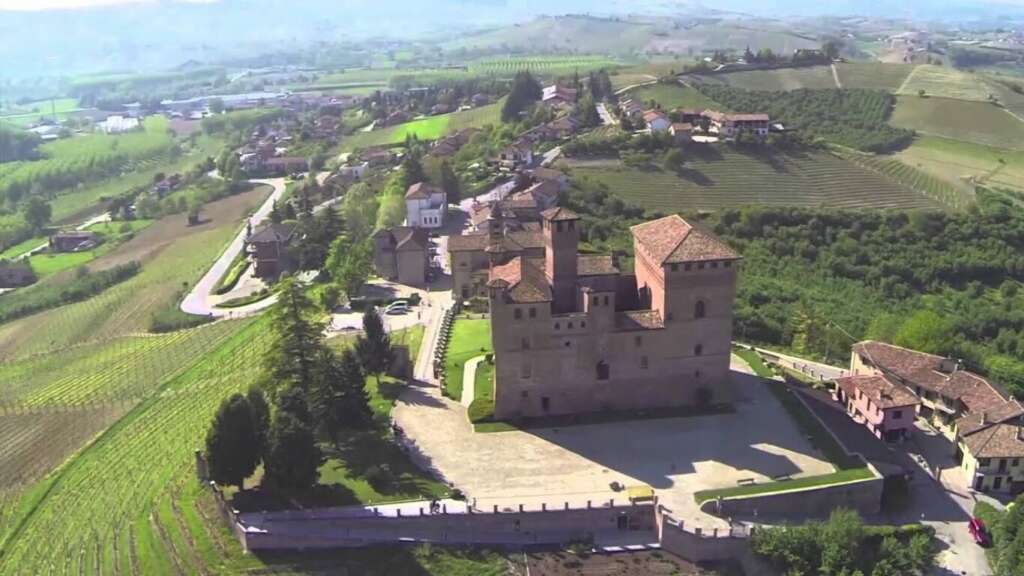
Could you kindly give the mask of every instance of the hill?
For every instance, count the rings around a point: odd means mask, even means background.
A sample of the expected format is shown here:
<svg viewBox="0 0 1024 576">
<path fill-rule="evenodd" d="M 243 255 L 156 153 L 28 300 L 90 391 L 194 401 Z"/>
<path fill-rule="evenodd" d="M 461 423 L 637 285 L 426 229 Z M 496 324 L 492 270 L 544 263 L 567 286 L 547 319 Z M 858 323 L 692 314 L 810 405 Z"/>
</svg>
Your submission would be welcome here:
<svg viewBox="0 0 1024 576">
<path fill-rule="evenodd" d="M 629 96 L 644 102 L 652 100 L 660 104 L 663 109 L 668 110 L 679 108 L 711 109 L 724 110 L 720 104 L 691 87 L 671 84 L 658 83 L 633 89 L 628 92 Z"/>
<path fill-rule="evenodd" d="M 895 155 L 904 163 L 914 166 L 963 189 L 972 189 L 975 183 L 979 183 L 1001 188 L 1012 188 L 1024 191 L 1024 152 L 990 147 L 977 144 L 935 137 L 924 136 L 919 138 L 908 148 Z"/>
<path fill-rule="evenodd" d="M 725 84 L 736 88 L 764 91 L 787 91 L 801 89 L 826 89 L 837 88 L 836 77 L 843 88 L 858 88 L 897 91 L 914 68 L 914 65 L 888 64 L 876 62 L 836 63 L 834 76 L 830 66 L 814 66 L 799 68 L 784 68 L 769 70 L 756 70 L 685 76 L 693 81 L 714 84 Z"/>
<path fill-rule="evenodd" d="M 652 210 L 671 212 L 686 210 L 710 210 L 748 205 L 796 206 L 845 208 L 936 208 L 942 206 L 940 201 L 826 152 L 782 153 L 738 151 L 728 146 L 698 148 L 688 154 L 686 167 L 679 175 L 657 169 L 626 168 L 619 160 L 567 160 L 574 178 L 589 178 L 605 183 L 613 194 Z"/>
<path fill-rule="evenodd" d="M 466 111 L 417 119 L 412 121 L 368 132 L 358 132 L 345 138 L 341 147 L 347 151 L 374 146 L 401 144 L 408 135 L 413 135 L 422 140 L 434 140 L 461 129 L 472 127 L 479 127 L 489 124 L 499 124 L 502 101 Z"/>
</svg>

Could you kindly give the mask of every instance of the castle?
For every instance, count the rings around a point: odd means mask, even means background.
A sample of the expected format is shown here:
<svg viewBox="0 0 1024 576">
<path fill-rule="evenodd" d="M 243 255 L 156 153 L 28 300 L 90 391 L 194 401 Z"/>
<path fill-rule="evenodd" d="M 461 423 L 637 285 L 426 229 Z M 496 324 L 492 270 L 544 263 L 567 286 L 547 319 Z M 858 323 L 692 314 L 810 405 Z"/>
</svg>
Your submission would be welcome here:
<svg viewBox="0 0 1024 576">
<path fill-rule="evenodd" d="M 492 227 L 486 251 L 489 261 L 487 289 L 492 321 L 492 337 L 495 354 L 495 418 L 506 419 L 587 412 L 696 405 L 731 401 L 729 370 L 732 319 L 739 255 L 718 238 L 674 215 L 632 227 L 636 263 L 633 274 L 619 273 L 610 255 L 579 255 L 580 218 L 568 209 L 556 207 L 542 212 L 543 258 L 520 250 L 508 250 L 499 226 Z"/>
</svg>

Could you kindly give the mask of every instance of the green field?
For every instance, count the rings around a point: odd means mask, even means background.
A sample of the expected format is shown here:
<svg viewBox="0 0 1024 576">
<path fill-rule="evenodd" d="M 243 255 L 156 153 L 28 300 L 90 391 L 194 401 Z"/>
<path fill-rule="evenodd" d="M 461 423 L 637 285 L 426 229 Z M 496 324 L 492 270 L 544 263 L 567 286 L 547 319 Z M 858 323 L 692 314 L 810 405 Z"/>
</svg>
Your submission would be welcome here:
<svg viewBox="0 0 1024 576">
<path fill-rule="evenodd" d="M 928 136 L 917 138 L 912 146 L 898 153 L 897 157 L 905 163 L 916 167 L 955 185 L 968 190 L 972 189 L 975 183 L 1024 190 L 1024 152 L 996 148 L 965 142 Z"/>
<path fill-rule="evenodd" d="M 653 100 L 660 104 L 664 110 L 669 110 L 676 108 L 690 108 L 723 110 L 720 105 L 693 88 L 676 84 L 658 84 L 637 88 L 629 91 L 628 96 L 644 101 Z"/>
<path fill-rule="evenodd" d="M 551 56 L 520 56 L 501 58 L 487 58 L 474 61 L 469 63 L 468 67 L 470 75 L 506 76 L 510 77 L 519 71 L 527 70 L 535 74 L 546 76 L 571 74 L 577 72 L 582 75 L 593 70 L 608 69 L 618 66 L 618 62 L 605 56 L 593 55 L 553 55 Z"/>
<path fill-rule="evenodd" d="M 569 162 L 573 178 L 589 178 L 606 184 L 613 194 L 652 210 L 668 212 L 730 208 L 746 205 L 773 205 L 851 208 L 937 208 L 938 202 L 872 171 L 862 168 L 831 154 L 820 152 L 792 154 L 759 154 L 739 152 L 729 147 L 717 146 L 703 152 L 702 156 L 688 156 L 686 169 L 679 175 L 655 168 L 641 169 L 624 167 L 618 160 Z"/>
<path fill-rule="evenodd" d="M 375 146 L 402 144 L 408 135 L 415 134 L 420 140 L 434 140 L 461 129 L 472 127 L 481 127 L 487 124 L 499 124 L 502 101 L 470 110 L 418 119 L 405 123 L 368 132 L 358 132 L 344 139 L 340 148 L 346 151 Z"/>
<path fill-rule="evenodd" d="M 843 155 L 843 157 L 858 165 L 878 173 L 894 181 L 916 190 L 945 205 L 958 209 L 963 209 L 974 203 L 974 195 L 973 190 L 954 185 L 946 180 L 935 176 L 893 157 L 864 154 L 853 152 Z"/>
<path fill-rule="evenodd" d="M 713 83 L 720 83 L 742 89 L 764 91 L 785 91 L 803 88 L 818 89 L 833 89 L 837 87 L 830 68 L 826 65 L 800 68 L 786 68 L 771 70 L 759 70 L 734 72 L 691 77 L 698 81 Z"/>
<path fill-rule="evenodd" d="M 1024 150 L 1024 122 L 1005 110 L 990 103 L 933 97 L 923 98 L 915 96 L 900 96 L 890 121 L 895 126 L 913 129 L 924 134 L 971 142 L 982 145 L 1019 150 Z"/>
<path fill-rule="evenodd" d="M 852 62 L 835 64 L 841 84 L 845 88 L 877 89 L 894 92 L 902 85 L 904 81 L 914 68 L 913 64 L 889 64 L 877 62 Z"/>
<path fill-rule="evenodd" d="M 986 102 L 992 92 L 992 88 L 978 76 L 949 67 L 930 65 L 918 65 L 910 74 L 897 93 L 902 95 L 917 96 L 920 90 L 924 90 L 927 95 L 945 98 Z"/>
<path fill-rule="evenodd" d="M 77 99 L 71 98 L 59 98 L 52 100 L 42 100 L 28 103 L 0 110 L 0 122 L 7 122 L 15 125 L 26 126 L 35 122 L 42 118 L 54 118 L 54 112 L 57 121 L 65 120 L 69 112 L 80 110 Z"/>
</svg>

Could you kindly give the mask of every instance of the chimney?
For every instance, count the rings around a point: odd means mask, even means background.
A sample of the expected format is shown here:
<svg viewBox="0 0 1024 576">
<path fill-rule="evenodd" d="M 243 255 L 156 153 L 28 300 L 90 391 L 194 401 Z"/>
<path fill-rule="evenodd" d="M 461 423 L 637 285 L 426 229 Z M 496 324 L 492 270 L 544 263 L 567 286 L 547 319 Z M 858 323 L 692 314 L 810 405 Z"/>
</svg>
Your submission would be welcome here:
<svg viewBox="0 0 1024 576">
<path fill-rule="evenodd" d="M 981 411 L 981 423 L 984 425 L 988 423 L 987 411 L 982 410 L 984 411 Z"/>
</svg>

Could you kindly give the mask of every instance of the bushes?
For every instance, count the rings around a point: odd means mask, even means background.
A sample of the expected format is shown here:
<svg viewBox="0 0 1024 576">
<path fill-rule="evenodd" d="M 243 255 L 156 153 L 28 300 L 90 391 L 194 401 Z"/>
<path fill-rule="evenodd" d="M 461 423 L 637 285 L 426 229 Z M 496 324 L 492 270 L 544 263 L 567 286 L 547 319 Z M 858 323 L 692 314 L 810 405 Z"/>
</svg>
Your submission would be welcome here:
<svg viewBox="0 0 1024 576">
<path fill-rule="evenodd" d="M 378 465 L 373 465 L 368 468 L 365 474 L 366 479 L 375 490 L 381 491 L 391 486 L 394 482 L 395 476 L 390 467 L 386 462 Z"/>
<path fill-rule="evenodd" d="M 6 322 L 59 306 L 85 300 L 137 274 L 141 269 L 139 262 L 129 262 L 104 271 L 90 272 L 86 267 L 79 268 L 74 279 L 65 284 L 41 285 L 19 291 L 0 297 L 0 322 Z"/>
<path fill-rule="evenodd" d="M 493 398 L 477 397 L 470 405 L 467 411 L 469 419 L 472 423 L 484 422 L 493 420 L 494 410 L 495 409 Z"/>
<path fill-rule="evenodd" d="M 212 316 L 202 316 L 185 313 L 176 307 L 161 310 L 153 314 L 150 321 L 149 330 L 154 333 L 163 333 L 186 329 L 202 325 L 213 321 Z"/>
</svg>

